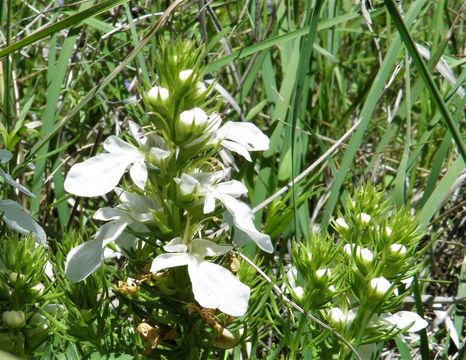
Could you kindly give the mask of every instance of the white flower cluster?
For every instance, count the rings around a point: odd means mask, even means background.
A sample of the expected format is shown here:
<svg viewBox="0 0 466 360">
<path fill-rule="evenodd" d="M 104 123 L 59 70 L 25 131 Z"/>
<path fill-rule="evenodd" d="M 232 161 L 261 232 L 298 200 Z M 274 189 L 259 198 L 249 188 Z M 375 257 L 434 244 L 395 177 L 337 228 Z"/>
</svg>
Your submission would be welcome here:
<svg viewBox="0 0 466 360">
<path fill-rule="evenodd" d="M 164 194 L 153 197 L 147 187 L 152 172 L 163 173 L 168 162 L 176 164 L 180 151 L 181 141 L 184 150 L 196 147 L 198 155 L 204 150 L 232 151 L 251 161 L 250 152 L 269 149 L 269 139 L 254 124 L 242 122 L 227 122 L 221 126 L 221 116 L 215 112 L 209 115 L 198 106 L 180 113 L 173 126 L 176 139 L 167 138 L 167 132 L 152 131 L 147 133 L 134 122 L 128 124 L 135 145 L 126 142 L 116 136 L 111 136 L 103 142 L 104 152 L 71 167 L 65 181 L 65 190 L 72 194 L 89 197 L 104 195 L 113 190 L 117 193 L 120 204 L 113 208 L 102 208 L 95 213 L 94 219 L 107 222 L 97 230 L 95 238 L 72 249 L 67 257 L 65 272 L 69 279 L 76 282 L 84 279 L 95 271 L 105 259 L 104 248 L 111 242 L 122 248 L 128 248 L 135 244 L 137 238 L 124 230 L 129 228 L 134 231 L 148 231 L 148 226 L 154 226 L 153 215 L 164 212 Z M 232 245 L 216 243 L 212 238 L 188 238 L 182 233 L 163 246 L 166 252 L 153 259 L 151 272 L 156 273 L 164 269 L 186 265 L 191 280 L 194 297 L 201 306 L 208 308 L 217 308 L 228 315 L 237 316 L 245 314 L 251 290 L 225 268 L 205 259 L 226 254 L 232 249 Z M 239 181 L 226 179 L 231 170 L 223 163 L 219 171 L 206 172 L 204 168 L 182 167 L 176 170 L 177 175 L 168 180 L 176 185 L 178 198 L 201 204 L 203 213 L 208 214 L 219 208 L 219 203 L 225 210 L 225 220 L 230 219 L 235 232 L 235 236 L 242 239 L 246 236 L 257 244 L 263 251 L 272 252 L 273 247 L 269 236 L 258 231 L 253 222 L 253 214 L 249 206 L 237 198 L 247 193 L 245 185 Z M 146 99 L 153 107 L 170 101 L 170 90 L 155 85 L 146 95 Z M 121 189 L 117 187 L 128 168 L 130 177 L 136 186 L 135 191 Z M 193 71 L 183 70 L 180 74 L 180 79 L 188 79 Z"/>
</svg>

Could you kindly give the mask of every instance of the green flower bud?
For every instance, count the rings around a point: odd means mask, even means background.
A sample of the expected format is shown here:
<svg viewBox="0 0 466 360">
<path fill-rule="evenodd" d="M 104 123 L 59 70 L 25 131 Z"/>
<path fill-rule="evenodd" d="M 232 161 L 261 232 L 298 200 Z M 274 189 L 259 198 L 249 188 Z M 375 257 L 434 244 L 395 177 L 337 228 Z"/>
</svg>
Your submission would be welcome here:
<svg viewBox="0 0 466 360">
<path fill-rule="evenodd" d="M 371 216 L 365 213 L 361 213 L 357 215 L 357 219 L 359 224 L 362 225 L 368 225 L 372 219 Z"/>
<path fill-rule="evenodd" d="M 341 233 L 346 231 L 349 229 L 349 225 L 347 223 L 344 218 L 337 218 L 334 222 L 335 229 L 339 232 Z"/>
<path fill-rule="evenodd" d="M 9 276 L 10 283 L 14 285 L 18 281 L 22 281 L 24 279 L 24 275 L 23 274 L 19 274 L 15 272 L 11 272 Z"/>
<path fill-rule="evenodd" d="M 355 250 L 356 249 L 360 247 L 354 244 L 345 244 L 343 247 L 343 251 L 347 256 L 352 257 Z"/>
<path fill-rule="evenodd" d="M 168 89 L 159 86 L 155 86 L 151 88 L 147 94 L 147 99 L 151 105 L 156 106 L 161 103 L 165 102 L 169 97 L 169 93 Z"/>
<path fill-rule="evenodd" d="M 391 228 L 387 226 L 386 228 L 385 226 L 385 233 L 387 237 L 390 237 L 391 233 L 392 235 L 392 230 Z"/>
<path fill-rule="evenodd" d="M 292 289 L 292 294 L 295 299 L 299 301 L 302 301 L 304 297 L 304 291 L 303 287 L 299 286 L 297 286 Z"/>
<path fill-rule="evenodd" d="M 179 79 L 184 82 L 189 79 L 192 75 L 193 74 L 193 70 L 191 69 L 186 69 L 188 70 L 184 70 L 179 73 Z"/>
<path fill-rule="evenodd" d="M 370 280 L 368 284 L 367 298 L 369 303 L 372 304 L 376 303 L 385 297 L 391 286 L 391 284 L 386 278 L 382 277 L 378 277 Z"/>
<path fill-rule="evenodd" d="M 365 248 L 361 248 L 357 245 L 355 253 L 356 258 L 356 262 L 358 266 L 363 272 L 367 272 L 369 270 L 374 258 L 373 254 L 372 253 L 369 249 Z"/>
<path fill-rule="evenodd" d="M 7 311 L 3 312 L 2 317 L 2 321 L 3 325 L 7 328 L 14 329 L 23 327 L 26 323 L 25 315 L 23 311 L 16 311 L 12 310 L 14 311 Z"/>
<path fill-rule="evenodd" d="M 321 268 L 323 269 L 318 269 L 315 274 L 316 286 L 322 286 L 326 284 L 331 276 L 331 270 L 327 268 Z"/>
<path fill-rule="evenodd" d="M 345 329 L 346 323 L 346 316 L 343 311 L 339 308 L 335 307 L 328 310 L 327 315 L 328 322 L 336 329 L 340 332 L 341 332 Z"/>
<path fill-rule="evenodd" d="M 197 95 L 201 95 L 205 93 L 207 91 L 207 87 L 205 86 L 203 82 L 199 82 L 196 84 L 197 90 Z"/>
<path fill-rule="evenodd" d="M 44 284 L 40 283 L 31 288 L 32 291 L 38 296 L 42 296 L 44 293 L 45 288 Z"/>
<path fill-rule="evenodd" d="M 395 243 L 395 244 L 390 245 L 389 252 L 389 256 L 392 258 L 400 260 L 406 254 L 407 250 L 407 249 L 404 245 Z"/>
</svg>

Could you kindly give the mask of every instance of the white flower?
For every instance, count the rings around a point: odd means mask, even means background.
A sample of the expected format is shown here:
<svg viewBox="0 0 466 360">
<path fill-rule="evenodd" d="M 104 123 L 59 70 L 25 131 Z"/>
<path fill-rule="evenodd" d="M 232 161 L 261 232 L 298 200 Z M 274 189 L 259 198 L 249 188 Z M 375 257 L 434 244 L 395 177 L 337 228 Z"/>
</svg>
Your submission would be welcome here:
<svg viewBox="0 0 466 360">
<path fill-rule="evenodd" d="M 215 131 L 213 142 L 219 142 L 224 147 L 231 151 L 235 152 L 242 156 L 248 161 L 252 161 L 249 151 L 258 151 L 267 150 L 269 147 L 269 138 L 253 124 L 248 122 L 227 122 L 221 127 Z"/>
<path fill-rule="evenodd" d="M 249 207 L 244 203 L 235 198 L 247 192 L 247 188 L 241 182 L 234 180 L 218 183 L 218 180 L 224 177 L 224 171 L 214 173 L 195 173 L 190 175 L 184 174 L 178 179 L 176 179 L 179 185 L 180 191 L 185 194 L 200 192 L 204 197 L 204 213 L 206 214 L 215 210 L 217 199 L 223 204 L 230 215 L 237 232 L 251 239 L 263 250 L 270 253 L 273 252 L 273 247 L 269 236 L 260 232 L 256 229 L 253 221 L 254 215 Z M 241 245 L 245 242 L 240 237 L 235 237 L 237 245 Z"/>
<path fill-rule="evenodd" d="M 153 260 L 150 272 L 155 273 L 163 269 L 187 265 L 188 271 L 192 284 L 192 288 L 195 299 L 203 308 L 216 308 L 225 313 L 234 316 L 240 316 L 245 314 L 250 296 L 250 289 L 239 281 L 230 271 L 219 265 L 204 260 L 205 257 L 219 256 L 225 254 L 231 250 L 231 246 L 217 244 L 208 240 L 202 239 L 194 239 L 189 247 L 182 243 L 181 238 L 175 238 L 167 244 L 164 248 L 167 253 L 160 255 Z"/>
<path fill-rule="evenodd" d="M 429 323 L 418 314 L 410 311 L 400 311 L 392 315 L 388 314 L 381 314 L 377 321 L 378 324 L 385 324 L 394 325 L 397 329 L 410 332 L 417 332 L 427 327 Z"/>
<path fill-rule="evenodd" d="M 131 235 L 122 233 L 128 226 L 132 226 L 136 230 L 143 230 L 144 228 L 142 224 L 152 220 L 152 211 L 159 209 L 158 205 L 143 196 L 129 193 L 117 188 L 116 191 L 119 197 L 121 204 L 114 208 L 101 208 L 94 214 L 94 219 L 108 221 L 107 223 L 100 227 L 97 231 L 94 239 L 86 242 L 74 248 L 68 253 L 65 266 L 65 275 L 73 282 L 78 282 L 83 280 L 91 274 L 96 271 L 104 260 L 104 247 L 111 242 L 119 241 L 118 243 L 127 248 L 134 244 L 135 237 Z"/>
<path fill-rule="evenodd" d="M 67 175 L 64 185 L 66 191 L 75 195 L 88 197 L 104 195 L 112 190 L 116 187 L 127 168 L 130 167 L 130 176 L 136 185 L 143 190 L 148 176 L 148 172 L 144 161 L 145 157 L 144 153 L 139 149 L 133 145 L 129 144 L 115 136 L 111 136 L 104 141 L 103 147 L 107 152 L 101 153 L 80 163 L 73 165 Z M 135 139 L 140 143 L 143 141 L 137 136 Z M 138 126 L 132 124 L 133 128 Z"/>
</svg>

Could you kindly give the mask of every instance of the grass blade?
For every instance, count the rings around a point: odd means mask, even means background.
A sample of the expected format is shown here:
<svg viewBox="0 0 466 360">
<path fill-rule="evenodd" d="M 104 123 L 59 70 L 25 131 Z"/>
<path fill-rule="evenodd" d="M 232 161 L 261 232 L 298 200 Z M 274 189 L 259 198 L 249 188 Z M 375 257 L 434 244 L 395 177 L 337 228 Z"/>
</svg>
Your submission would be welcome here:
<svg viewBox="0 0 466 360">
<path fill-rule="evenodd" d="M 130 0 L 106 0 L 88 9 L 79 12 L 64 19 L 37 31 L 30 35 L 8 46 L 2 50 L 0 50 L 0 58 L 2 58 L 9 54 L 44 38 L 61 30 L 72 27 L 80 23 L 86 19 L 100 14 L 112 8 L 129 1 Z"/>
<path fill-rule="evenodd" d="M 418 51 L 414 42 L 400 13 L 394 1 L 395 0 L 384 0 L 387 8 L 407 49 L 429 92 L 433 100 L 440 112 L 452 136 L 465 163 L 466 163 L 466 147 L 463 141 L 461 134 L 456 126 L 446 105 L 438 89 Z"/>
</svg>

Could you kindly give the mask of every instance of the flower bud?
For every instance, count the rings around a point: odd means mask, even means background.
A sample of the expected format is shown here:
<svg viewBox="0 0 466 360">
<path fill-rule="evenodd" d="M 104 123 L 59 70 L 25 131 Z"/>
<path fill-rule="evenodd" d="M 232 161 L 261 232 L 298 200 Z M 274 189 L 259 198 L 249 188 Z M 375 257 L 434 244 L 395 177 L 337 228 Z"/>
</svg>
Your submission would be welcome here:
<svg viewBox="0 0 466 360">
<path fill-rule="evenodd" d="M 389 256 L 392 258 L 400 259 L 401 258 L 406 254 L 407 250 L 407 249 L 404 245 L 395 243 L 395 244 L 390 245 L 389 252 Z"/>
<path fill-rule="evenodd" d="M 31 290 L 38 296 L 42 296 L 44 293 L 45 287 L 43 283 L 38 283 L 38 284 L 32 287 Z"/>
<path fill-rule="evenodd" d="M 197 127 L 201 126 L 205 126 L 207 123 L 208 117 L 206 113 L 201 109 L 197 107 L 190 110 L 184 111 L 180 114 L 179 123 L 183 126 L 187 128 L 189 128 L 193 126 Z"/>
<path fill-rule="evenodd" d="M 339 232 L 343 232 L 349 229 L 349 225 L 347 223 L 344 218 L 337 218 L 334 223 L 334 225 L 337 231 Z"/>
<path fill-rule="evenodd" d="M 372 253 L 369 249 L 365 248 L 362 248 L 362 249 L 358 246 L 355 251 L 356 261 L 358 265 L 362 266 L 364 270 L 368 270 L 370 267 L 373 261 L 374 257 Z"/>
<path fill-rule="evenodd" d="M 357 219 L 360 224 L 363 225 L 368 225 L 371 220 L 371 216 L 365 213 L 361 213 L 357 215 Z"/>
<path fill-rule="evenodd" d="M 168 89 L 158 86 L 153 86 L 147 94 L 147 98 L 149 101 L 151 105 L 155 106 L 160 102 L 165 102 L 169 97 L 169 93 Z"/>
<path fill-rule="evenodd" d="M 7 328 L 14 329 L 23 327 L 26 323 L 25 315 L 23 311 L 16 311 L 12 310 L 14 311 L 7 311 L 3 312 L 2 317 L 2 321 L 3 325 Z"/>
<path fill-rule="evenodd" d="M 368 290 L 367 294 L 369 303 L 376 303 L 386 296 L 386 294 L 389 290 L 391 286 L 390 282 L 386 279 L 383 277 L 380 277 L 376 278 L 372 278 L 368 284 Z"/>
<path fill-rule="evenodd" d="M 346 323 L 346 316 L 340 308 L 335 307 L 330 309 L 327 314 L 328 322 L 336 329 L 340 331 L 340 332 L 344 330 Z"/>
<path fill-rule="evenodd" d="M 392 233 L 392 229 L 391 228 L 387 226 L 386 228 L 385 226 L 385 232 L 387 237 L 390 237 Z"/>
<path fill-rule="evenodd" d="M 20 281 L 24 279 L 24 275 L 19 273 L 13 272 L 11 272 L 9 276 L 10 283 L 14 285 L 17 281 Z"/>
<path fill-rule="evenodd" d="M 351 257 L 352 256 L 354 251 L 360 247 L 354 244 L 345 244 L 343 247 L 343 251 L 346 255 Z"/>
<path fill-rule="evenodd" d="M 201 134 L 196 134 L 196 132 L 201 132 L 205 129 L 208 124 L 208 117 L 206 113 L 200 108 L 197 107 L 190 110 L 184 111 L 181 113 L 176 127 L 177 133 L 177 138 L 184 140 L 192 136 L 198 137 Z"/>
<path fill-rule="evenodd" d="M 318 286 L 320 285 L 321 286 L 326 284 L 331 276 L 331 270 L 327 268 L 321 268 L 323 269 L 318 269 L 315 274 L 316 284 L 314 285 Z"/>
<path fill-rule="evenodd" d="M 207 87 L 205 86 L 203 82 L 198 82 L 196 85 L 197 91 L 197 95 L 201 95 L 205 93 L 207 91 Z"/>
<path fill-rule="evenodd" d="M 192 75 L 193 71 L 192 69 L 186 69 L 188 70 L 184 70 L 179 73 L 179 79 L 184 82 L 189 79 Z"/>
<path fill-rule="evenodd" d="M 304 295 L 304 291 L 303 287 L 299 286 L 297 286 L 292 289 L 293 293 L 293 296 L 298 300 L 303 300 Z"/>
</svg>

